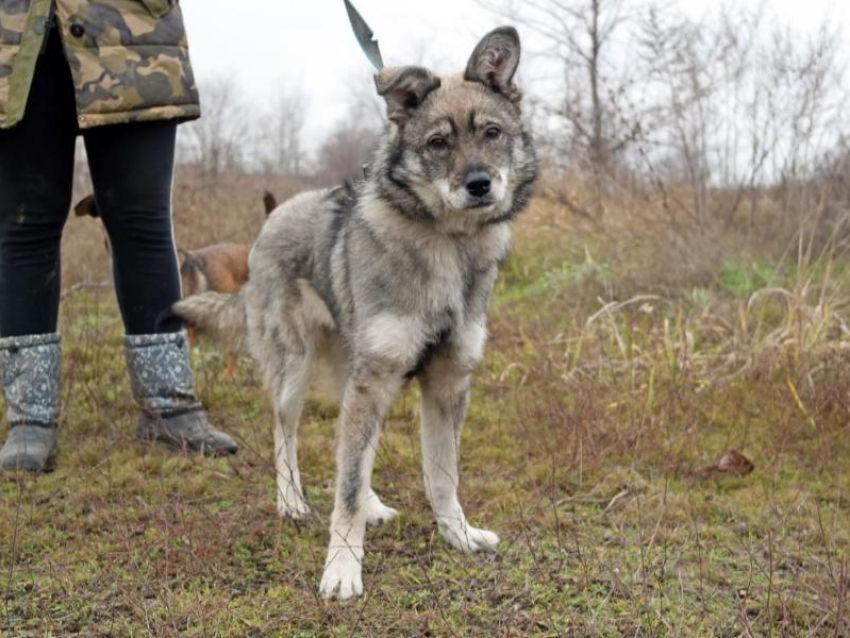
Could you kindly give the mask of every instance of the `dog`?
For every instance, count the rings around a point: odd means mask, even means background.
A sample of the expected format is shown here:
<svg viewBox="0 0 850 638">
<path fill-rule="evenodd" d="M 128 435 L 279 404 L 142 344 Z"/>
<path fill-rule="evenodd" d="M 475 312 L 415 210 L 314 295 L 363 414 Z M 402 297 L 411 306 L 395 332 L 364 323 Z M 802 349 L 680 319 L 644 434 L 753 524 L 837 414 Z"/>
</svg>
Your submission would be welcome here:
<svg viewBox="0 0 850 638">
<path fill-rule="evenodd" d="M 245 244 L 221 243 L 190 251 L 178 248 L 180 272 L 183 298 L 209 291 L 232 294 L 238 292 L 248 280 L 248 258 L 251 246 Z M 231 348 L 223 377 L 227 379 L 233 379 L 238 363 L 239 348 Z M 266 218 L 279 206 L 276 198 L 270 191 L 266 190 L 263 195 L 263 203 Z M 84 200 L 79 203 L 75 209 L 76 215 L 89 214 L 94 217 L 98 217 L 96 206 L 93 196 L 89 196 L 91 203 L 82 206 Z M 195 329 L 190 325 L 187 329 L 188 341 L 191 347 L 196 342 Z M 90 213 L 93 208 L 95 214 Z"/>
<path fill-rule="evenodd" d="M 210 291 L 232 294 L 238 292 L 248 280 L 248 256 L 251 248 L 245 244 L 222 243 L 191 251 L 178 248 L 182 293 L 184 297 Z M 233 378 L 238 364 L 239 348 L 230 348 L 223 377 L 229 380 Z M 191 348 L 197 342 L 194 328 L 190 324 L 187 328 L 187 338 Z"/>
<path fill-rule="evenodd" d="M 495 550 L 500 538 L 493 532 L 470 525 L 458 499 L 458 443 L 469 399 L 471 373 L 483 355 L 487 307 L 501 263 L 508 253 L 512 224 L 528 201 L 538 168 L 532 140 L 521 118 L 521 92 L 513 81 L 520 57 L 520 37 L 512 27 L 501 27 L 486 35 L 475 48 L 462 75 L 439 77 L 422 67 L 384 68 L 375 77 L 377 91 L 386 103 L 389 125 L 362 181 L 333 189 L 301 193 L 272 212 L 251 251 L 249 281 L 237 295 L 207 293 L 175 303 L 174 313 L 227 341 L 247 337 L 247 347 L 259 367 L 273 406 L 278 513 L 296 520 L 307 515 L 297 460 L 298 423 L 313 371 L 331 369 L 320 381 L 330 381 L 341 404 L 336 460 L 337 476 L 328 550 L 319 591 L 324 597 L 344 599 L 361 594 L 365 525 L 385 521 L 397 514 L 369 488 L 381 426 L 393 400 L 407 381 L 416 378 L 421 387 L 421 437 L 425 488 L 441 534 L 449 544 L 464 551 Z"/>
</svg>

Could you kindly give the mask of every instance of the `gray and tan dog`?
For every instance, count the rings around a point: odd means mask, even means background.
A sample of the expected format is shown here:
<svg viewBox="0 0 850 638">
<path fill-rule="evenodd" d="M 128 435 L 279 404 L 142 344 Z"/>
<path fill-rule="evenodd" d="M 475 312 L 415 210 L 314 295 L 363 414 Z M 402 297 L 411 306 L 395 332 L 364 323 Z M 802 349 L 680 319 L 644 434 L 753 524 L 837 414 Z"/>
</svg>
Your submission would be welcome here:
<svg viewBox="0 0 850 638">
<path fill-rule="evenodd" d="M 281 206 L 270 216 L 251 252 L 249 281 L 238 295 L 203 294 L 177 303 L 174 311 L 200 328 L 237 341 L 247 334 L 248 347 L 260 368 L 275 411 L 275 445 L 279 514 L 296 518 L 307 515 L 297 463 L 297 427 L 310 380 L 329 363 L 333 372 L 319 375 L 333 382 L 341 402 L 337 463 L 338 474 L 328 553 L 320 588 L 323 596 L 345 598 L 362 593 L 361 565 L 366 524 L 390 519 L 395 513 L 369 487 L 381 426 L 395 396 L 409 378 L 417 378 L 421 388 L 422 451 L 426 492 L 442 535 L 452 545 L 468 552 L 495 548 L 499 539 L 495 533 L 470 526 L 458 499 L 459 438 L 469 398 L 470 376 L 483 351 L 487 308 L 500 263 L 508 253 L 512 222 L 528 201 L 537 170 L 531 139 L 521 120 L 520 93 L 513 80 L 520 56 L 520 41 L 514 28 L 502 27 L 485 36 L 475 49 L 462 76 L 439 77 L 420 67 L 386 68 L 376 76 L 377 91 L 386 101 L 390 125 L 362 182 L 336 189 L 303 193 Z"/>
</svg>

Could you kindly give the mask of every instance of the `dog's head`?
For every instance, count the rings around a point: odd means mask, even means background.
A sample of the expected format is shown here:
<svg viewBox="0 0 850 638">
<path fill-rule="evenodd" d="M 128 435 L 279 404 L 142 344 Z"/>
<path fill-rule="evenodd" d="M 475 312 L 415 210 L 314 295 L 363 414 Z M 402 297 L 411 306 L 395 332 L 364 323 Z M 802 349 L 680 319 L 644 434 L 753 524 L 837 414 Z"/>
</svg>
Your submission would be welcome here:
<svg viewBox="0 0 850 638">
<path fill-rule="evenodd" d="M 452 221 L 473 222 L 478 225 L 512 218 L 527 201 L 536 173 L 536 161 L 530 136 L 524 128 L 520 111 L 521 92 L 513 82 L 520 58 L 520 43 L 517 31 L 511 27 L 501 27 L 487 34 L 475 48 L 462 75 L 441 78 L 421 67 L 386 68 L 376 75 L 376 89 L 386 102 L 390 128 L 390 150 L 386 165 L 387 180 L 401 190 L 406 190 L 433 217 L 457 227 Z"/>
<path fill-rule="evenodd" d="M 185 297 L 200 293 L 208 289 L 207 279 L 204 273 L 203 263 L 192 253 L 179 248 L 177 249 L 183 296 Z"/>
</svg>

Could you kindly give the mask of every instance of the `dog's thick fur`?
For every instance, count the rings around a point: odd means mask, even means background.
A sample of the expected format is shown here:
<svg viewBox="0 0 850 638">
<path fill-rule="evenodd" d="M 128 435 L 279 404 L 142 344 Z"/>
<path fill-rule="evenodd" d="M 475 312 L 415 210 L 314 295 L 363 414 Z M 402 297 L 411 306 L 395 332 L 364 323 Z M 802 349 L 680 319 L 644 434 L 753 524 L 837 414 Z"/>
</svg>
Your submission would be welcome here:
<svg viewBox="0 0 850 638">
<path fill-rule="evenodd" d="M 505 26 L 488 34 L 475 49 L 463 76 L 439 78 L 422 67 L 385 68 L 376 77 L 377 92 L 386 100 L 390 125 L 362 183 L 335 189 L 302 193 L 271 214 L 250 254 L 250 276 L 247 285 L 235 296 L 209 293 L 177 303 L 174 310 L 193 324 L 235 340 L 247 333 L 247 344 L 262 372 L 275 412 L 275 446 L 279 514 L 297 518 L 307 515 L 297 461 L 297 426 L 311 375 L 318 368 L 324 381 L 332 381 L 341 402 L 337 463 L 338 475 L 328 554 L 320 588 L 323 595 L 343 598 L 362 593 L 361 566 L 366 523 L 387 520 L 395 514 L 369 487 L 381 427 L 392 401 L 407 379 L 417 378 L 421 388 L 422 451 L 426 492 L 442 534 L 452 546 L 468 551 L 496 548 L 497 534 L 469 526 L 457 496 L 460 434 L 469 398 L 470 374 L 483 353 L 487 307 L 500 264 L 508 252 L 512 223 L 528 200 L 537 169 L 531 139 L 521 120 L 520 93 L 512 80 L 521 54 L 517 31 Z"/>
</svg>

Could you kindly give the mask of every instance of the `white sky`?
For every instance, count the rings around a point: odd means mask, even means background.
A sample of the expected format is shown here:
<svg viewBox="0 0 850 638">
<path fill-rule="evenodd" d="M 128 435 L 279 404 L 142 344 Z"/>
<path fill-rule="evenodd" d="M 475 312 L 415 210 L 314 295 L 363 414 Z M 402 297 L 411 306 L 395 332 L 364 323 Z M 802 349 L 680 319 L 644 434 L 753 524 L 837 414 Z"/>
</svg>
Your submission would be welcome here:
<svg viewBox="0 0 850 638">
<path fill-rule="evenodd" d="M 204 79 L 220 75 L 230 75 L 237 78 L 243 93 L 259 103 L 273 95 L 281 85 L 297 85 L 308 99 L 306 135 L 309 147 L 340 118 L 346 115 L 346 93 L 355 81 L 369 82 L 371 66 L 361 52 L 351 31 L 342 0 L 181 0 L 188 30 L 192 62 L 203 94 Z M 474 0 L 353 0 L 376 34 L 386 65 L 425 61 L 443 71 L 462 69 L 476 42 L 486 32 L 504 21 L 481 9 Z M 775 21 L 801 32 L 815 29 L 828 17 L 832 25 L 840 25 L 850 40 L 850 0 L 739 0 L 728 4 L 734 7 L 753 7 L 762 4 Z M 700 0 L 667 0 L 690 15 L 699 17 L 720 3 Z M 525 49 L 533 49 L 535 36 L 520 29 Z"/>
</svg>

